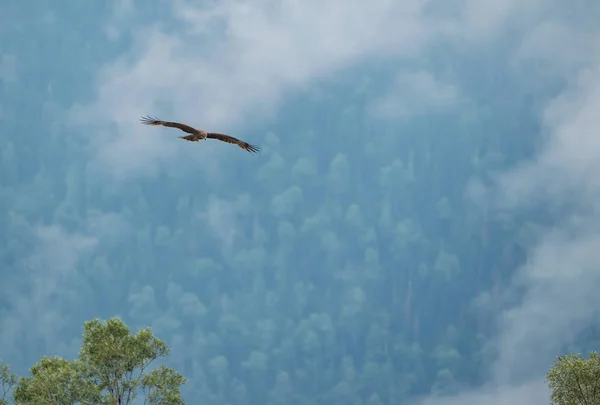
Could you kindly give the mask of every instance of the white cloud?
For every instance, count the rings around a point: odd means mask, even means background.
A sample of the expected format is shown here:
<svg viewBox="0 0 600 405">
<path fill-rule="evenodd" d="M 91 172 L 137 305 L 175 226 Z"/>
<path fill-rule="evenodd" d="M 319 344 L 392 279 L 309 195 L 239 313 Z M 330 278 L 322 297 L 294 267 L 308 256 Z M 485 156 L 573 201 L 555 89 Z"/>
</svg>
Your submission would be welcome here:
<svg viewBox="0 0 600 405">
<path fill-rule="evenodd" d="M 571 220 L 569 225 L 564 225 L 547 234 L 531 254 L 530 263 L 522 269 L 515 281 L 515 286 L 526 287 L 527 291 L 523 300 L 518 306 L 505 312 L 500 322 L 502 332 L 498 340 L 498 349 L 499 357 L 494 367 L 495 380 L 504 383 L 515 383 L 537 375 L 544 375 L 563 344 L 572 342 L 582 331 L 596 320 L 600 314 L 600 295 L 596 289 L 600 284 L 600 234 L 597 230 L 600 223 L 600 217 L 595 216 L 586 218 L 594 222 L 583 224 Z"/>
<path fill-rule="evenodd" d="M 600 129 L 600 84 L 597 80 L 600 74 L 600 58 L 594 65 L 581 68 L 579 72 L 570 79 L 571 86 L 551 102 L 545 110 L 542 119 L 547 144 L 544 152 L 535 159 L 505 175 L 502 179 L 502 190 L 505 194 L 505 204 L 534 204 L 543 201 L 548 204 L 560 204 L 566 201 L 586 206 L 595 205 L 600 193 L 600 181 L 596 174 L 600 168 L 600 142 L 598 136 Z"/>
<path fill-rule="evenodd" d="M 153 21 L 135 31 L 131 51 L 103 68 L 98 78 L 97 98 L 89 105 L 74 107 L 71 115 L 75 124 L 92 125 L 86 134 L 98 152 L 95 166 L 113 175 L 131 177 L 149 173 L 170 162 L 185 163 L 181 156 L 194 154 L 193 164 L 215 169 L 215 157 L 223 150 L 213 143 L 191 146 L 175 139 L 175 130 L 142 127 L 136 119 L 145 114 L 185 122 L 197 127 L 231 133 L 258 144 L 263 136 L 255 131 L 262 120 L 272 118 L 287 91 L 302 91 L 314 81 L 332 76 L 343 69 L 377 58 L 412 58 L 436 40 L 480 45 L 500 34 L 523 32 L 525 40 L 516 44 L 515 61 L 520 63 L 534 59 L 548 62 L 564 56 L 550 73 L 557 74 L 574 71 L 591 60 L 582 44 L 594 44 L 596 38 L 565 20 L 543 20 L 547 14 L 561 14 L 556 2 L 501 0 L 492 3 L 475 0 L 438 1 L 352 0 L 264 0 L 251 2 L 224 0 L 211 2 L 173 2 L 173 17 L 179 26 L 158 26 Z M 540 377 L 555 350 L 589 321 L 598 306 L 588 287 L 598 281 L 593 263 L 598 263 L 594 247 L 600 241 L 594 227 L 600 226 L 597 215 L 587 215 L 584 223 L 574 224 L 572 217 L 546 237 L 530 254 L 531 262 L 519 274 L 514 286 L 525 286 L 528 292 L 521 304 L 505 313 L 500 322 L 502 330 L 498 340 L 498 359 L 494 366 L 493 388 L 464 393 L 454 398 L 426 400 L 426 404 L 480 404 L 547 403 L 548 392 Z M 512 208 L 541 201 L 576 202 L 580 208 L 595 209 L 600 187 L 596 179 L 598 148 L 597 141 L 600 87 L 594 80 L 600 71 L 582 69 L 576 84 L 547 107 L 545 118 L 548 146 L 537 159 L 502 178 L 499 196 Z M 433 75 L 423 72 L 399 77 L 398 89 L 380 103 L 383 110 L 407 108 L 416 94 L 425 106 L 449 106 L 461 93 L 449 84 L 439 83 Z M 229 248 L 235 236 L 235 223 L 229 206 L 211 198 L 205 216 Z M 114 33 L 123 34 L 127 21 L 116 19 Z M 510 376 L 519 376 L 525 382 L 517 384 Z M 555 41 L 562 45 L 558 53 Z"/>
<path fill-rule="evenodd" d="M 236 211 L 233 203 L 215 196 L 210 196 L 207 204 L 206 211 L 198 215 L 198 217 L 204 219 L 212 229 L 215 235 L 220 239 L 223 253 L 230 254 L 231 253 L 236 236 L 238 234 L 235 215 Z"/>
<path fill-rule="evenodd" d="M 120 26 L 127 26 L 127 23 L 131 21 L 131 18 L 135 10 L 134 0 L 114 0 L 112 3 L 112 18 L 105 27 L 105 32 L 109 39 L 114 40 L 120 39 L 122 34 Z"/>
<path fill-rule="evenodd" d="M 600 296 L 592 288 L 600 284 L 600 210 L 600 181 L 597 174 L 600 170 L 600 114 L 600 85 L 597 80 L 600 74 L 600 61 L 592 67 L 584 67 L 572 81 L 572 85 L 548 105 L 543 116 L 546 131 L 548 135 L 546 148 L 535 160 L 507 174 L 501 182 L 508 204 L 518 207 L 539 204 L 547 206 L 570 206 L 565 222 L 556 224 L 530 255 L 531 261 L 520 273 L 517 283 L 529 287 L 523 303 L 505 314 L 503 321 L 503 333 L 499 340 L 500 357 L 496 367 L 497 377 L 505 380 L 511 375 L 541 373 L 561 344 L 570 342 L 577 334 L 600 314 Z"/>
<path fill-rule="evenodd" d="M 482 404 L 491 405 L 514 405 L 518 404 L 537 405 L 548 405 L 548 398 L 547 387 L 544 382 L 539 380 L 519 384 L 509 385 L 489 386 L 461 394 L 456 396 L 445 398 L 440 398 L 432 397 L 422 400 L 418 405 L 478 405 Z"/>
<path fill-rule="evenodd" d="M 462 37 L 469 41 L 480 43 L 484 42 L 497 35 L 499 30 L 505 32 L 525 26 L 526 26 L 539 17 L 542 5 L 545 8 L 552 8 L 552 0 L 533 0 L 526 2 L 522 2 L 518 0 L 500 0 L 492 2 L 483 2 L 475 0 L 463 0 L 462 2 Z"/>
<path fill-rule="evenodd" d="M 174 23 L 165 28 L 152 22 L 136 30 L 131 51 L 103 69 L 99 77 L 97 99 L 88 106 L 76 106 L 72 112 L 74 122 L 83 124 L 98 151 L 99 164 L 115 174 L 129 173 L 135 175 L 171 160 L 189 146 L 174 140 L 172 132 L 141 127 L 136 118 L 145 114 L 186 122 L 194 126 L 234 133 L 255 144 L 263 137 L 255 131 L 260 120 L 272 117 L 287 91 L 302 91 L 313 81 L 332 76 L 342 69 L 377 58 L 415 56 L 432 42 L 441 39 L 481 38 L 483 30 L 488 37 L 507 21 L 509 13 L 518 6 L 514 1 L 495 2 L 493 8 L 481 8 L 477 2 L 457 0 L 443 7 L 449 12 L 438 13 L 436 3 L 420 0 L 378 0 L 370 2 L 359 0 L 296 0 L 278 1 L 266 0 L 251 2 L 224 0 L 217 2 L 180 1 L 172 3 Z M 196 148 L 204 159 L 212 159 L 221 149 L 209 142 Z M 481 26 L 481 18 L 494 21 Z"/>
<path fill-rule="evenodd" d="M 373 101 L 367 111 L 376 118 L 393 119 L 406 118 L 416 114 L 429 114 L 455 107 L 464 107 L 463 103 L 467 101 L 456 86 L 440 82 L 428 71 L 402 73 L 398 75 L 391 89 L 382 97 Z"/>
<path fill-rule="evenodd" d="M 539 24 L 527 34 L 515 54 L 514 64 L 537 65 L 536 73 L 546 78 L 556 77 L 557 75 L 576 74 L 578 69 L 583 65 L 591 63 L 600 51 L 600 38 L 594 34 L 593 29 L 585 26 L 575 26 L 560 19 L 548 19 Z"/>
<path fill-rule="evenodd" d="M 568 66 L 559 64 L 553 73 L 563 75 L 577 70 L 575 74 L 564 76 L 568 85 L 557 97 L 547 103 L 542 115 L 545 144 L 540 153 L 532 160 L 500 176 L 494 193 L 498 208 L 513 210 L 543 206 L 563 208 L 563 220 L 556 223 L 543 236 L 536 246 L 528 252 L 528 263 L 516 274 L 511 288 L 525 291 L 523 299 L 518 305 L 502 313 L 498 320 L 500 334 L 493 343 L 498 353 L 492 368 L 491 389 L 465 392 L 450 398 L 429 398 L 422 405 L 480 404 L 485 403 L 504 405 L 519 403 L 542 405 L 548 403 L 549 390 L 544 381 L 544 376 L 561 347 L 571 342 L 587 327 L 595 322 L 600 314 L 600 297 L 597 293 L 597 287 L 600 283 L 600 183 L 597 174 L 600 170 L 600 113 L 600 85 L 597 79 L 600 75 L 600 59 L 593 60 L 583 49 L 581 53 L 563 49 L 547 50 L 556 56 L 566 53 L 572 55 Z M 599 31 L 590 33 L 570 25 L 560 32 L 579 37 L 587 36 L 586 43 L 593 43 L 600 38 Z M 526 39 L 525 44 L 542 31 L 550 29 L 548 25 L 540 25 Z M 521 58 L 528 45 L 516 45 Z M 571 42 L 565 40 L 564 44 L 567 48 Z"/>
<path fill-rule="evenodd" d="M 69 303 L 69 291 L 74 289 L 66 287 L 72 282 L 80 260 L 93 251 L 97 241 L 95 238 L 79 234 L 72 234 L 57 226 L 41 226 L 34 229 L 35 248 L 19 267 L 20 273 L 9 276 L 10 280 L 1 290 L 3 295 L 9 302 L 11 310 L 3 316 L 0 325 L 0 341 L 5 349 L 22 347 L 23 341 L 27 342 L 29 348 L 36 349 L 38 355 L 56 353 L 60 345 L 65 345 L 64 327 L 69 324 L 69 316 L 65 316 L 65 304 Z M 19 356 L 18 350 L 3 356 L 8 362 L 14 356 Z M 29 353 L 20 353 L 29 361 L 33 356 Z M 21 364 L 24 362 L 20 361 L 13 363 Z"/>
</svg>

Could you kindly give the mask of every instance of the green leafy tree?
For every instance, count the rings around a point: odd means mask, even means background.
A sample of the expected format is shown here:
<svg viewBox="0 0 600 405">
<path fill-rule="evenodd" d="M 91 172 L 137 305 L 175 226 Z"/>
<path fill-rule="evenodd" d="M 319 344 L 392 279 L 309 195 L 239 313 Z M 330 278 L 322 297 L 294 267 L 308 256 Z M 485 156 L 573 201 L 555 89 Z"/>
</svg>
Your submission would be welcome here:
<svg viewBox="0 0 600 405">
<path fill-rule="evenodd" d="M 17 378 L 10 370 L 8 366 L 0 361 L 0 405 L 8 405 L 7 397 L 17 382 Z"/>
<path fill-rule="evenodd" d="M 14 392 L 14 400 L 16 404 L 62 405 L 75 404 L 101 404 L 101 388 L 87 377 L 87 371 L 85 365 L 80 360 L 70 361 L 55 356 L 51 357 L 44 356 L 41 360 L 30 369 L 31 378 L 21 378 Z"/>
<path fill-rule="evenodd" d="M 147 327 L 133 335 L 123 321 L 117 318 L 112 318 L 105 322 L 95 319 L 84 323 L 83 343 L 78 358 L 70 361 L 57 357 L 43 357 L 30 371 L 31 377 L 21 377 L 14 392 L 15 404 L 56 405 L 85 404 L 130 405 L 140 393 L 144 395 L 144 404 L 159 405 L 175 405 L 184 404 L 179 388 L 187 381 L 179 373 L 163 365 L 148 372 L 149 366 L 154 360 L 168 355 L 169 350 L 164 342 L 154 336 Z"/>
<path fill-rule="evenodd" d="M 548 373 L 546 379 L 552 392 L 551 395 L 551 403 L 557 405 L 587 405 L 600 404 L 600 353 L 591 352 L 589 359 L 585 359 L 579 354 L 571 354 L 567 356 L 559 356 Z"/>
</svg>

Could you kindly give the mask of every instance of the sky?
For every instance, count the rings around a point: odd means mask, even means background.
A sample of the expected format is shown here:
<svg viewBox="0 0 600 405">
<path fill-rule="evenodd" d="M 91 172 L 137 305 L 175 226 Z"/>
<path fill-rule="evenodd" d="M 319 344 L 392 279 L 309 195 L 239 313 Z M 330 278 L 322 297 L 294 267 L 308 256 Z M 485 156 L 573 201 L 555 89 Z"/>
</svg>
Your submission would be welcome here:
<svg viewBox="0 0 600 405">
<path fill-rule="evenodd" d="M 544 142 L 535 158 L 499 175 L 494 185 L 481 191 L 477 197 L 493 201 L 498 212 L 543 204 L 568 208 L 561 221 L 546 229 L 528 254 L 529 262 L 518 271 L 510 288 L 526 290 L 524 300 L 498 317 L 499 335 L 492 343 L 498 354 L 485 387 L 449 398 L 419 398 L 422 405 L 481 404 L 547 404 L 548 392 L 543 378 L 556 348 L 572 339 L 599 314 L 600 297 L 592 287 L 600 284 L 596 263 L 600 263 L 600 177 L 600 140 L 597 136 L 600 126 L 600 29 L 600 3 L 592 1 L 498 0 L 489 3 L 478 0 L 351 0 L 157 1 L 158 7 L 166 13 L 148 19 L 136 12 L 141 0 L 116 0 L 104 33 L 111 41 L 129 41 L 115 57 L 102 63 L 91 82 L 93 100 L 74 103 L 64 114 L 72 128 L 85 128 L 96 151 L 89 168 L 114 184 L 127 184 L 156 175 L 156 165 L 166 167 L 190 153 L 171 142 L 169 137 L 147 137 L 147 129 L 131 118 L 149 114 L 223 132 L 233 131 L 250 142 L 256 130 L 269 127 L 277 118 L 280 105 L 295 94 L 305 92 L 357 66 L 395 62 L 399 67 L 392 84 L 372 101 L 364 113 L 385 121 L 409 116 L 446 108 L 459 115 L 475 106 L 458 84 L 415 62 L 440 45 L 459 53 L 487 52 L 496 47 L 505 51 L 510 66 L 542 89 L 547 83 L 561 83 L 558 93 L 544 101 L 539 116 Z M 32 253 L 32 260 L 46 260 L 66 249 L 59 267 L 48 276 L 40 275 L 44 288 L 32 286 L 35 303 L 21 297 L 14 314 L 4 322 L 16 322 L 18 316 L 39 317 L 42 309 L 46 323 L 52 320 L 52 294 L 56 292 L 65 268 L 75 272 L 76 263 L 109 236 L 111 213 L 101 213 L 81 235 L 54 227 L 40 227 L 37 235 L 39 248 Z M 5 55 L 0 58 L 0 79 L 7 81 L 18 77 L 18 62 Z M 207 143 L 211 157 L 198 162 L 207 173 L 218 175 L 217 161 L 225 151 Z M 228 216 L 215 204 L 214 227 L 221 230 Z"/>
</svg>

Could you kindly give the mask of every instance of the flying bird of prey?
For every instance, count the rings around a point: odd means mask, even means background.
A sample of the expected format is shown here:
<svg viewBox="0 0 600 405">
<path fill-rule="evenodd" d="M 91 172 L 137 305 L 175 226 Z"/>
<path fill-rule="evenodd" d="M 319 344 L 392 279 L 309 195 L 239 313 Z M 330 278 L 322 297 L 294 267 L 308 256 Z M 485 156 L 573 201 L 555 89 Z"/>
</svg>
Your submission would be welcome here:
<svg viewBox="0 0 600 405">
<path fill-rule="evenodd" d="M 201 140 L 212 139 L 216 139 L 226 143 L 235 144 L 247 151 L 255 153 L 259 151 L 259 147 L 245 142 L 231 136 L 225 134 L 209 132 L 196 129 L 187 125 L 175 122 L 162 121 L 156 118 L 146 116 L 141 118 L 141 122 L 146 125 L 172 127 L 177 128 L 189 134 L 184 136 L 178 136 L 182 139 L 193 142 L 197 142 Z"/>
</svg>

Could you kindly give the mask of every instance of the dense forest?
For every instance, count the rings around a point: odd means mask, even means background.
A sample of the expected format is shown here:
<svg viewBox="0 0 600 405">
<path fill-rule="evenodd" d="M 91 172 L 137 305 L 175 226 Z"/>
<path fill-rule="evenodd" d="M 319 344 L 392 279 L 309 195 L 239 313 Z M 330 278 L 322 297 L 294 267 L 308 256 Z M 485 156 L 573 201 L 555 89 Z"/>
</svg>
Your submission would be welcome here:
<svg viewBox="0 0 600 405">
<path fill-rule="evenodd" d="M 371 101 L 394 79 L 389 67 L 359 66 L 341 73 L 349 81 L 316 84 L 313 90 L 287 98 L 278 106 L 277 119 L 257 130 L 246 132 L 245 140 L 262 146 L 260 154 L 252 155 L 226 144 L 188 144 L 177 139 L 170 129 L 148 127 L 148 135 L 174 141 L 178 159 L 155 166 L 150 175 L 116 179 L 98 170 L 93 135 L 72 124 L 73 105 L 84 105 L 95 97 L 93 85 L 103 61 L 116 57 L 129 43 L 108 40 L 101 29 L 109 8 L 73 2 L 67 13 L 52 13 L 47 5 L 34 12 L 14 2 L 0 18 L 0 116 L 1 126 L 0 217 L 0 358 L 22 375 L 43 355 L 76 356 L 83 320 L 121 316 L 134 328 L 149 326 L 172 349 L 168 364 L 189 380 L 182 389 L 185 398 L 204 404 L 399 404 L 412 396 L 452 394 L 484 383 L 495 355 L 487 344 L 497 333 L 496 315 L 519 300 L 520 291 L 507 290 L 516 271 L 524 265 L 542 230 L 563 214 L 543 206 L 500 212 L 486 193 L 500 173 L 534 156 L 541 146 L 538 114 L 543 102 L 562 87 L 558 80 L 541 89 L 510 64 L 506 47 L 459 57 L 441 48 L 416 67 L 441 66 L 436 73 L 455 82 L 469 101 L 469 107 L 416 114 L 407 119 L 375 119 L 367 113 Z M 600 334 L 591 327 L 572 349 L 597 350 Z M 206 160 L 216 150 L 219 159 L 208 170 Z M 179 119 L 162 115 L 160 110 L 145 112 L 163 119 Z M 154 13 L 143 7 L 144 17 Z"/>
</svg>

